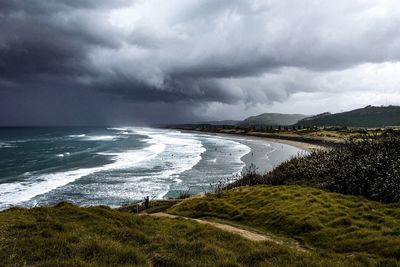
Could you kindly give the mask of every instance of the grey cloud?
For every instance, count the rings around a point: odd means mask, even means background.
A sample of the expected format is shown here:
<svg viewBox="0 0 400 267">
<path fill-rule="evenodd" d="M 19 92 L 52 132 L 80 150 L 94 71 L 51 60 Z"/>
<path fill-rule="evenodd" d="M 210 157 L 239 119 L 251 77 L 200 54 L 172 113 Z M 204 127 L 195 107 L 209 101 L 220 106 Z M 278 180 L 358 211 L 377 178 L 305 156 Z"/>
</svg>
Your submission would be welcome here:
<svg viewBox="0 0 400 267">
<path fill-rule="evenodd" d="M 397 63 L 400 58 L 400 12 L 400 5 L 396 0 L 382 2 L 378 0 L 358 1 L 269 1 L 209 0 L 201 1 L 121 0 L 117 1 L 95 0 L 72 1 L 62 0 L 41 1 L 27 0 L 0 0 L 0 92 L 6 92 L 7 96 L 0 99 L 1 111 L 0 124 L 10 123 L 8 118 L 12 111 L 20 117 L 12 117 L 22 125 L 24 120 L 35 121 L 34 117 L 46 116 L 52 110 L 70 124 L 75 120 L 81 123 L 112 123 L 110 117 L 115 116 L 113 123 L 132 120 L 132 122 L 179 121 L 195 119 L 197 111 L 220 103 L 237 107 L 267 106 L 277 102 L 284 102 L 296 93 L 325 92 L 337 87 L 337 93 L 344 93 L 348 90 L 363 90 L 365 83 L 350 86 L 330 78 L 336 76 L 329 73 L 340 72 L 340 77 L 353 74 L 353 70 L 364 71 L 357 67 L 369 63 L 376 64 Z M 38 113 L 29 112 L 41 99 L 84 112 L 88 118 L 81 121 L 75 116 L 62 115 L 65 109 L 52 105 Z M 21 104 L 22 99 L 33 101 L 16 112 L 15 106 Z M 53 119 L 40 118 L 41 123 L 53 124 Z M 163 112 L 163 116 L 155 116 L 156 112 Z M 398 81 L 393 78 L 392 85 Z M 113 110 L 118 106 L 118 112 Z"/>
<path fill-rule="evenodd" d="M 90 29 L 83 29 L 77 25 L 63 25 L 59 21 L 47 20 L 42 17 L 38 18 L 25 15 L 21 17 L 10 17 L 0 18 L 0 30 L 2 34 L 0 38 L 0 76 L 5 79 L 21 82 L 22 80 L 35 78 L 50 74 L 63 76 L 65 77 L 82 73 L 91 71 L 85 67 L 84 61 L 90 46 L 97 45 L 112 47 L 116 47 L 116 44 L 107 39 L 100 36 L 96 36 Z"/>
</svg>

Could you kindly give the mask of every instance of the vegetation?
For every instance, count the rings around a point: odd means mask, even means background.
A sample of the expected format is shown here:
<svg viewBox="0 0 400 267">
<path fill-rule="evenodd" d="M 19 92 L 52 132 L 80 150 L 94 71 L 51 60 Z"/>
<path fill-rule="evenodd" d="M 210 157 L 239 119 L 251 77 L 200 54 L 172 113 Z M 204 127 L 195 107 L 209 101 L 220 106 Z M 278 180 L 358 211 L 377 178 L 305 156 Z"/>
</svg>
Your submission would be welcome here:
<svg viewBox="0 0 400 267">
<path fill-rule="evenodd" d="M 173 207 L 169 211 L 175 214 L 197 218 L 217 219 L 257 229 L 263 232 L 294 238 L 320 255 L 331 255 L 336 253 L 344 255 L 349 259 L 358 259 L 365 265 L 400 266 L 400 206 L 396 204 L 387 204 L 371 201 L 361 197 L 349 196 L 324 191 L 320 189 L 295 185 L 285 186 L 274 186 L 260 185 L 258 186 L 249 186 L 226 190 L 220 194 L 210 194 L 202 198 L 189 199 Z"/>
<path fill-rule="evenodd" d="M 230 188 L 244 185 L 265 184 L 277 185 L 288 184 L 301 184 L 317 186 L 328 190 L 345 194 L 360 195 L 373 200 L 388 202 L 400 202 L 400 134 L 393 132 L 386 132 L 385 134 L 379 135 L 365 135 L 361 138 L 352 138 L 341 145 L 329 150 L 320 150 L 314 151 L 309 154 L 295 157 L 285 162 L 270 172 L 263 176 L 251 171 L 247 173 L 241 178 L 228 186 Z"/>
<path fill-rule="evenodd" d="M 7 266 L 189 266 L 345 266 L 349 264 L 353 266 L 363 266 L 364 262 L 357 258 L 347 258 L 335 255 L 328 255 L 322 256 L 313 252 L 305 253 L 289 247 L 269 242 L 258 242 L 250 241 L 215 228 L 183 219 L 159 218 L 146 215 L 142 216 L 119 210 L 114 210 L 107 207 L 93 207 L 85 208 L 66 203 L 62 203 L 54 207 L 26 209 L 15 208 L 0 212 L 0 266 Z"/>
<path fill-rule="evenodd" d="M 202 123 L 171 125 L 166 127 L 182 129 L 199 129 L 212 131 L 225 130 L 241 130 L 246 131 L 251 130 L 255 130 L 263 132 L 268 132 L 274 128 L 279 130 L 298 129 L 319 129 L 327 127 L 372 128 L 391 127 L 400 126 L 400 106 L 366 106 L 366 107 L 354 110 L 334 114 L 327 112 L 308 117 L 304 115 L 298 114 L 265 113 L 255 116 L 249 117 L 242 121 L 211 121 Z"/>
<path fill-rule="evenodd" d="M 312 127 L 299 125 L 297 126 L 237 126 L 225 125 L 223 126 L 219 125 L 197 124 L 195 125 L 190 124 L 186 125 L 172 126 L 172 128 L 216 133 L 241 135 L 263 137 L 267 138 L 289 140 L 331 147 L 339 145 L 349 138 L 361 138 L 366 134 L 380 135 L 384 134 L 388 131 L 394 131 L 399 132 L 400 128 L 367 128 L 369 129 L 361 128 L 335 127 Z"/>
<path fill-rule="evenodd" d="M 396 126 L 400 125 L 400 106 L 383 106 L 379 107 L 375 106 L 367 106 L 367 107 L 346 112 L 339 113 L 333 114 L 325 114 L 325 116 L 317 116 L 309 118 L 304 119 L 297 122 L 296 125 L 311 126 L 340 126 L 363 127 L 375 127 Z"/>
<path fill-rule="evenodd" d="M 275 126 L 282 125 L 280 126 L 288 125 L 292 125 L 299 121 L 300 120 L 307 117 L 306 115 L 298 114 L 291 114 L 269 113 L 264 113 L 257 116 L 252 116 L 238 123 L 239 126 L 255 126 L 259 125 L 270 126 Z"/>
</svg>

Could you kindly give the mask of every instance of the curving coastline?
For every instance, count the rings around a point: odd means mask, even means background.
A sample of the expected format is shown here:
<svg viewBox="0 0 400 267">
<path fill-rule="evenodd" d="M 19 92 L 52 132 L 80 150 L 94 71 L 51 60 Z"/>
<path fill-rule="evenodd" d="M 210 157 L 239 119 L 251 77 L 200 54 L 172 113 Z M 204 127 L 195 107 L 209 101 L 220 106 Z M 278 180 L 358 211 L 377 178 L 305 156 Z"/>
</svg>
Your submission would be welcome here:
<svg viewBox="0 0 400 267">
<path fill-rule="evenodd" d="M 272 142 L 280 143 L 290 145 L 298 148 L 303 150 L 310 151 L 317 149 L 328 149 L 337 146 L 343 142 L 343 138 L 323 137 L 318 136 L 300 135 L 290 135 L 275 133 L 270 133 L 254 131 L 237 130 L 218 128 L 201 128 L 189 127 L 169 126 L 165 129 L 170 129 L 181 130 L 182 132 L 205 133 L 212 135 L 246 137 L 244 138 L 268 140 Z"/>
</svg>

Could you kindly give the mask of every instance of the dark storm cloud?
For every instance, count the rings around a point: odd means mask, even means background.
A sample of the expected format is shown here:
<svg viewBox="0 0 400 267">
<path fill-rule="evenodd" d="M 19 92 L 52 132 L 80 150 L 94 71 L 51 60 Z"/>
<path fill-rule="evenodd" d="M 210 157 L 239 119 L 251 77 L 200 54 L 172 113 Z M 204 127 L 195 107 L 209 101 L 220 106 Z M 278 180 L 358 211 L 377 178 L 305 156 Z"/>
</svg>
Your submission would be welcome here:
<svg viewBox="0 0 400 267">
<path fill-rule="evenodd" d="M 103 46 L 111 48 L 118 48 L 118 43 L 115 39 L 111 39 L 104 35 L 109 29 L 100 23 L 95 23 L 89 20 L 95 18 L 97 14 L 75 15 L 74 9 L 81 12 L 81 8 L 87 8 L 94 7 L 94 1 L 75 1 L 81 3 L 72 6 L 68 1 L 9 1 L 8 4 L 0 4 L 0 76 L 6 79 L 22 81 L 26 79 L 30 80 L 35 77 L 39 79 L 46 74 L 65 76 L 90 73 L 90 69 L 85 67 L 85 58 L 91 46 Z M 98 1 L 100 6 L 102 1 Z"/>
<path fill-rule="evenodd" d="M 57 12 L 62 11 L 66 9 L 93 9 L 116 8 L 130 3 L 132 1 L 126 0 L 116 0 L 112 1 L 102 0 L 83 0 L 79 1 L 61 0 L 33 1 L 35 0 L 14 0 L 10 1 L 0 1 L 0 12 L 3 14 L 8 14 L 18 12 L 25 12 L 31 14 L 38 14 L 49 15 L 49 12 Z"/>
<path fill-rule="evenodd" d="M 33 0 L 0 0 L 0 81 L 1 105 L 0 124 L 27 123 L 54 124 L 58 117 L 67 124 L 113 123 L 179 121 L 190 120 L 199 115 L 219 115 L 215 105 L 227 105 L 235 108 L 237 115 L 251 106 L 259 106 L 282 102 L 299 93 L 342 94 L 350 90 L 374 90 L 378 93 L 392 93 L 384 89 L 373 89 L 366 81 L 374 65 L 384 68 L 386 73 L 393 73 L 394 65 L 400 60 L 400 6 L 397 1 L 309 1 L 205 0 L 201 1 L 121 0 L 117 1 L 95 0 L 72 1 L 68 0 L 37 1 Z M 388 89 L 398 81 L 388 74 L 382 80 Z M 359 75 L 359 84 L 349 84 L 347 77 Z"/>
</svg>

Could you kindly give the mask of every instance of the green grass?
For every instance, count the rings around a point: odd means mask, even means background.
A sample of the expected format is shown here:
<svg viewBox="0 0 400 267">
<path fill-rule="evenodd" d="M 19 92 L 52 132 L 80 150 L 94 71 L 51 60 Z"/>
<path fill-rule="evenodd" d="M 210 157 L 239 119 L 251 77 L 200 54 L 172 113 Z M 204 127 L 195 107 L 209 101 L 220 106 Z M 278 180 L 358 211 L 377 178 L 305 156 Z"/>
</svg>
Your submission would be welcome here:
<svg viewBox="0 0 400 267">
<path fill-rule="evenodd" d="M 305 253 L 289 247 L 268 242 L 253 242 L 206 225 L 200 224 L 184 219 L 159 218 L 148 216 L 141 216 L 122 210 L 117 210 L 106 207 L 93 207 L 85 208 L 66 203 L 62 203 L 54 207 L 26 209 L 15 208 L 0 212 L 0 266 L 362 266 L 366 263 L 357 258 L 347 258 L 335 255 L 321 255 L 313 252 Z"/>
<path fill-rule="evenodd" d="M 349 196 L 327 192 L 319 189 L 294 185 L 288 186 L 274 186 L 260 185 L 243 187 L 224 191 L 220 194 L 211 194 L 203 198 L 190 199 L 169 209 L 170 213 L 197 218 L 201 217 L 216 218 L 251 227 L 261 231 L 295 239 L 299 241 L 307 247 L 314 249 L 316 253 L 325 254 L 338 253 L 345 256 L 362 258 L 367 261 L 373 259 L 374 263 L 386 266 L 400 266 L 400 204 L 385 204 L 371 201 L 361 197 Z"/>
</svg>

